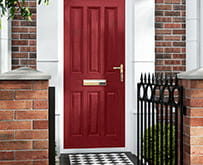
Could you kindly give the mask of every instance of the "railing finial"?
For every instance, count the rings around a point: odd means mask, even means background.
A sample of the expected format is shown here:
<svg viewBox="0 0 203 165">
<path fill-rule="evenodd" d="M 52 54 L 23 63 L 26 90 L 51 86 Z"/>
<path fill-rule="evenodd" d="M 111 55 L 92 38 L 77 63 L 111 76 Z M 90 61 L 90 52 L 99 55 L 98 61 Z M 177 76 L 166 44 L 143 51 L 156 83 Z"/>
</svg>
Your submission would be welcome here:
<svg viewBox="0 0 203 165">
<path fill-rule="evenodd" d="M 143 73 L 141 73 L 140 82 L 143 83 Z"/>
<path fill-rule="evenodd" d="M 148 75 L 148 83 L 151 83 L 151 77 L 149 72 Z"/>
<path fill-rule="evenodd" d="M 144 77 L 144 83 L 147 83 L 147 76 L 145 72 Z"/>
<path fill-rule="evenodd" d="M 152 77 L 152 84 L 156 83 L 155 82 L 155 76 L 153 72 Z"/>
</svg>

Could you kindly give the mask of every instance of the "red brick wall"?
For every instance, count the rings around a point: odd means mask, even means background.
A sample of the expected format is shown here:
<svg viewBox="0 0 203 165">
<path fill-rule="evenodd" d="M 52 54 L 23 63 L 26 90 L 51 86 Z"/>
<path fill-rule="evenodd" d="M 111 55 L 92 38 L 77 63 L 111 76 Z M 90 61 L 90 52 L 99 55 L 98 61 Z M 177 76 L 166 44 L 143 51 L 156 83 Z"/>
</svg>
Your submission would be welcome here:
<svg viewBox="0 0 203 165">
<path fill-rule="evenodd" d="M 0 81 L 0 165 L 48 165 L 48 81 Z"/>
<path fill-rule="evenodd" d="M 29 6 L 33 14 L 32 17 L 32 22 L 31 22 L 21 19 L 21 18 L 18 14 L 12 22 L 12 68 L 14 69 L 23 66 L 29 66 L 33 68 L 36 68 L 36 0 L 29 0 L 27 5 Z"/>
<path fill-rule="evenodd" d="M 185 0 L 155 0 L 156 3 L 155 8 L 155 31 L 156 29 L 155 43 L 156 47 L 155 52 L 156 63 L 155 68 L 156 72 L 173 72 L 175 73 L 180 72 L 185 70 L 185 50 L 186 52 L 185 42 Z"/>
<path fill-rule="evenodd" d="M 187 112 L 185 117 L 184 115 L 184 141 L 183 139 L 184 146 L 183 144 L 184 150 L 183 154 L 184 161 L 183 165 L 192 165 L 203 164 L 203 80 L 181 80 L 181 84 L 182 84 L 185 90 L 184 99 L 184 105 L 187 106 Z"/>
</svg>

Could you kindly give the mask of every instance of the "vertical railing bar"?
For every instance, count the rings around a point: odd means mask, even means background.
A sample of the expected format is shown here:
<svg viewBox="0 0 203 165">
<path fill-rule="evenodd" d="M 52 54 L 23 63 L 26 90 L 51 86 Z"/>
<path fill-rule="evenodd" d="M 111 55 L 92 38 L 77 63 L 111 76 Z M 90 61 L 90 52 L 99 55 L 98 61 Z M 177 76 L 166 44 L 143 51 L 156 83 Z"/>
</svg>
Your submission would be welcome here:
<svg viewBox="0 0 203 165">
<path fill-rule="evenodd" d="M 161 164 L 163 164 L 163 149 L 164 151 L 163 146 L 163 103 L 161 103 Z"/>
<path fill-rule="evenodd" d="M 143 125 L 143 100 L 140 101 L 141 107 L 141 164 L 143 164 L 143 128 L 144 130 Z"/>
<path fill-rule="evenodd" d="M 181 107 L 180 112 L 180 116 L 181 114 L 180 121 L 181 125 L 180 132 L 181 133 L 180 137 L 181 135 L 180 140 L 180 164 L 183 165 L 183 112 L 184 108 L 183 103 L 183 86 L 182 88 L 181 86 L 179 95 L 180 99 L 180 109 Z"/>
<path fill-rule="evenodd" d="M 155 89 L 156 88 L 152 89 L 152 161 L 154 164 L 154 159 L 155 161 L 154 156 L 155 156 L 154 153 L 154 146 L 155 148 L 154 143 L 155 145 L 154 140 L 155 140 L 154 137 L 154 130 L 155 120 L 154 119 L 155 115 L 154 112 L 155 114 L 154 107 L 155 109 L 154 104 L 155 99 L 154 101 L 155 93 L 154 89 L 155 91 Z"/>
<path fill-rule="evenodd" d="M 176 145 L 175 150 L 175 161 L 177 165 L 178 163 L 178 155 L 177 157 L 178 153 L 178 107 L 179 106 L 175 105 L 175 147 Z"/>
<path fill-rule="evenodd" d="M 172 159 L 174 155 L 173 154 L 172 148 L 173 144 L 173 138 L 172 140 L 173 136 L 173 108 L 171 104 L 170 107 L 170 165 L 172 165 Z"/>
<path fill-rule="evenodd" d="M 139 122 L 140 116 L 139 107 L 139 103 L 140 99 L 139 101 L 140 91 L 140 84 L 137 84 L 137 91 L 138 89 L 137 94 L 137 164 L 139 165 L 139 158 L 140 160 L 139 152 L 140 148 L 139 147 L 140 143 L 139 145 L 140 137 L 140 133 L 139 135 L 140 131 L 140 127 Z"/>
<path fill-rule="evenodd" d="M 160 155 L 159 150 L 159 139 L 160 141 L 159 136 L 159 131 L 158 133 L 159 129 L 159 112 L 160 114 L 159 109 L 160 104 L 159 104 L 157 100 L 156 107 L 156 124 L 157 122 L 156 127 L 157 127 L 156 130 L 156 136 L 157 140 L 155 141 L 157 141 L 156 146 L 156 152 L 157 150 L 156 155 L 156 165 L 159 165 L 159 153 Z"/>
<path fill-rule="evenodd" d="M 168 165 L 168 106 L 166 103 L 165 108 L 165 136 L 166 134 L 165 141 L 165 159 L 166 165 Z"/>
<path fill-rule="evenodd" d="M 151 149 L 150 142 L 151 144 L 150 139 L 151 135 L 150 134 L 150 129 L 151 131 L 150 126 L 151 121 L 150 118 L 151 114 L 150 110 L 151 112 L 151 107 L 150 100 L 148 100 L 148 160 L 150 163 L 151 159 L 150 155 L 151 151 Z"/>
<path fill-rule="evenodd" d="M 145 96 L 144 105 L 144 142 L 145 146 L 144 144 L 145 149 L 144 150 L 144 155 L 146 156 L 144 156 L 146 159 L 147 153 L 147 148 L 146 143 L 147 145 L 146 141 L 147 143 L 147 137 L 146 139 L 147 134 L 147 130 L 146 132 L 147 126 L 147 105 L 146 98 Z M 147 162 L 147 160 L 145 159 L 144 164 L 148 163 Z"/>
</svg>

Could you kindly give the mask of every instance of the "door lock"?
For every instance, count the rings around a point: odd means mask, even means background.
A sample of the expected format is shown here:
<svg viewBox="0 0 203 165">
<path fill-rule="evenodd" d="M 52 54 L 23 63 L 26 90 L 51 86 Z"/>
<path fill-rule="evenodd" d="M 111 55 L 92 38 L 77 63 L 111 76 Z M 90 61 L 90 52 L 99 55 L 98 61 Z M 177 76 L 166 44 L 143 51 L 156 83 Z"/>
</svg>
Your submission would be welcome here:
<svg viewBox="0 0 203 165">
<path fill-rule="evenodd" d="M 122 64 L 121 63 L 119 67 L 113 67 L 114 70 L 120 70 L 120 81 L 123 82 L 124 80 L 124 65 Z"/>
</svg>

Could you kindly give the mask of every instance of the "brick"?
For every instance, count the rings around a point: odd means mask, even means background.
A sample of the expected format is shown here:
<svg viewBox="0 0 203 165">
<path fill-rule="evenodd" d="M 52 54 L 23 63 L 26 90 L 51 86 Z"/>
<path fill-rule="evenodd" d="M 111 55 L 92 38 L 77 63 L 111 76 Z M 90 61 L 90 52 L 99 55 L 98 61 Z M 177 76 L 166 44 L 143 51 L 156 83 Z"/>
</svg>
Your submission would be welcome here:
<svg viewBox="0 0 203 165">
<path fill-rule="evenodd" d="M 12 35 L 12 39 L 20 39 L 20 34 L 13 33 Z"/>
<path fill-rule="evenodd" d="M 163 3 L 164 0 L 155 0 L 155 3 Z"/>
<path fill-rule="evenodd" d="M 192 98 L 194 99 L 189 99 L 187 103 L 188 106 L 195 107 L 202 107 L 203 105 L 203 99 L 196 99 Z"/>
<path fill-rule="evenodd" d="M 172 8 L 174 8 L 174 10 L 185 10 L 187 8 L 183 5 L 179 6 L 181 5 L 176 5 Z"/>
<path fill-rule="evenodd" d="M 0 161 L 3 160 L 13 160 L 14 158 L 14 152 L 0 152 Z"/>
<path fill-rule="evenodd" d="M 10 101 L 4 100 L 5 101 L 0 100 L 0 109 L 31 109 L 32 107 L 32 101 L 20 101 L 14 100 Z"/>
<path fill-rule="evenodd" d="M 48 149 L 48 141 L 34 141 L 33 144 L 33 148 L 36 149 Z"/>
<path fill-rule="evenodd" d="M 156 46 L 171 46 L 171 42 L 156 42 Z"/>
<path fill-rule="evenodd" d="M 33 90 L 31 91 L 16 91 L 16 99 L 47 99 L 48 97 L 48 91 L 46 90 Z"/>
<path fill-rule="evenodd" d="M 173 34 L 185 34 L 185 30 L 173 30 Z"/>
<path fill-rule="evenodd" d="M 197 155 L 199 156 L 191 156 L 191 164 L 202 164 L 203 160 L 203 156 L 201 155 Z"/>
<path fill-rule="evenodd" d="M 155 3 L 163 3 L 164 0 L 155 0 Z"/>
<path fill-rule="evenodd" d="M 203 88 L 203 81 L 201 80 L 191 80 L 190 82 L 189 80 L 190 86 L 188 87 L 193 88 Z"/>
<path fill-rule="evenodd" d="M 163 28 L 163 24 L 161 23 L 155 23 L 155 28 Z"/>
<path fill-rule="evenodd" d="M 174 66 L 172 67 L 174 72 L 175 71 L 181 72 L 182 70 L 182 72 L 186 70 L 186 67 L 184 66 Z"/>
<path fill-rule="evenodd" d="M 155 40 L 163 40 L 164 36 L 160 36 L 156 35 L 155 38 Z"/>
<path fill-rule="evenodd" d="M 179 36 L 164 36 L 165 41 L 166 40 L 178 41 L 182 38 Z"/>
<path fill-rule="evenodd" d="M 184 59 L 185 62 L 185 59 L 186 55 L 184 54 L 173 54 L 173 58 L 177 59 L 178 58 Z"/>
<path fill-rule="evenodd" d="M 33 128 L 36 129 L 48 129 L 48 120 L 35 120 L 37 121 L 33 121 Z"/>
<path fill-rule="evenodd" d="M 190 130 L 190 135 L 193 136 L 203 136 L 203 127 L 191 127 Z"/>
<path fill-rule="evenodd" d="M 8 142 L 2 141 L 0 144 L 0 150 L 19 150 L 32 149 L 32 142 L 30 141 L 12 141 Z"/>
<path fill-rule="evenodd" d="M 32 58 L 36 58 L 36 53 L 29 53 L 29 57 Z"/>
<path fill-rule="evenodd" d="M 28 45 L 28 41 L 26 40 L 12 40 L 12 45 Z"/>
<path fill-rule="evenodd" d="M 165 48 L 165 52 L 170 53 L 176 53 L 181 52 L 180 48 Z"/>
<path fill-rule="evenodd" d="M 171 34 L 172 31 L 170 30 L 155 30 L 155 33 L 158 34 Z"/>
<path fill-rule="evenodd" d="M 32 108 L 37 109 L 48 109 L 48 101 L 34 101 L 34 107 Z"/>
<path fill-rule="evenodd" d="M 190 121 L 190 125 L 193 126 L 203 126 L 203 118 L 191 118 Z"/>
<path fill-rule="evenodd" d="M 186 21 L 184 17 L 183 18 L 181 17 L 182 18 L 176 17 L 174 17 L 173 19 L 173 23 L 174 22 L 186 23 L 184 22 Z"/>
<path fill-rule="evenodd" d="M 2 160 L 1 165 L 33 165 L 33 162 L 31 161 L 3 161 Z"/>
<path fill-rule="evenodd" d="M 33 89 L 48 89 L 48 84 L 49 86 L 48 81 L 34 81 L 33 84 Z"/>
<path fill-rule="evenodd" d="M 14 138 L 14 131 L 0 130 L 0 140 L 13 140 Z"/>
<path fill-rule="evenodd" d="M 171 10 L 171 5 L 156 5 L 155 8 L 155 10 Z"/>
<path fill-rule="evenodd" d="M 190 145 L 203 145 L 203 137 L 191 137 Z"/>
<path fill-rule="evenodd" d="M 7 130 L 22 129 L 30 129 L 32 128 L 32 124 L 31 121 L 0 121 L 0 130 Z"/>
<path fill-rule="evenodd" d="M 12 32 L 18 32 L 16 33 L 23 32 L 28 32 L 28 28 L 26 27 L 12 27 Z"/>
<path fill-rule="evenodd" d="M 191 146 L 191 154 L 199 155 L 203 155 L 203 146 Z"/>
<path fill-rule="evenodd" d="M 163 16 L 164 15 L 163 11 L 155 11 L 155 16 Z"/>
<path fill-rule="evenodd" d="M 203 97 L 203 89 L 186 89 L 185 91 L 185 95 L 186 97 L 190 97 L 194 98 Z"/>
<path fill-rule="evenodd" d="M 48 151 L 17 151 L 16 154 L 16 160 L 23 160 L 38 159 L 47 159 L 48 157 Z"/>
<path fill-rule="evenodd" d="M 155 67 L 156 71 L 171 71 L 171 66 L 157 66 Z"/>
<path fill-rule="evenodd" d="M 17 111 L 16 114 L 16 119 L 48 119 L 48 111 L 46 110 L 37 110 L 35 111 Z"/>
<path fill-rule="evenodd" d="M 29 40 L 29 45 L 36 45 L 36 41 L 34 40 Z"/>
<path fill-rule="evenodd" d="M 165 11 L 165 14 L 163 15 L 168 16 L 180 16 L 181 15 L 179 11 Z"/>
<path fill-rule="evenodd" d="M 164 28 L 181 28 L 181 24 L 176 24 L 172 23 L 168 24 L 170 23 L 166 24 L 164 24 Z"/>
<path fill-rule="evenodd" d="M 32 82 L 30 81 L 0 81 L 0 89 L 31 89 L 32 87 Z"/>
<path fill-rule="evenodd" d="M 155 48 L 155 52 L 157 53 L 161 53 L 165 50 L 162 48 Z"/>
<path fill-rule="evenodd" d="M 43 165 L 41 164 L 45 165 L 48 165 L 48 163 L 49 165 L 48 160 L 43 160 L 39 161 L 35 161 L 33 162 L 34 164 L 32 165 Z"/>
<path fill-rule="evenodd" d="M 168 17 L 157 17 L 155 18 L 156 22 L 171 22 L 172 20 L 172 18 Z"/>
<path fill-rule="evenodd" d="M 10 120 L 14 119 L 14 111 L 1 111 L 0 109 L 0 120 Z"/>
<path fill-rule="evenodd" d="M 48 137 L 48 131 L 46 130 L 33 130 L 31 131 L 16 131 L 16 139 L 47 139 Z"/>
<path fill-rule="evenodd" d="M 22 65 L 36 65 L 36 60 L 34 59 L 29 59 L 23 60 L 25 59 L 20 59 L 21 66 Z"/>
<path fill-rule="evenodd" d="M 0 100 L 7 100 L 15 98 L 14 97 L 14 92 L 12 91 L 0 91 Z"/>
<path fill-rule="evenodd" d="M 165 63 L 166 65 L 170 65 L 168 64 L 173 65 L 180 65 L 181 63 L 181 61 L 179 60 L 166 60 Z"/>
<path fill-rule="evenodd" d="M 18 53 L 14 52 L 16 53 L 12 53 L 12 58 L 27 58 L 28 57 L 28 53 Z"/>
<path fill-rule="evenodd" d="M 165 3 L 170 4 L 180 4 L 181 1 L 179 0 L 165 0 Z"/>
</svg>

